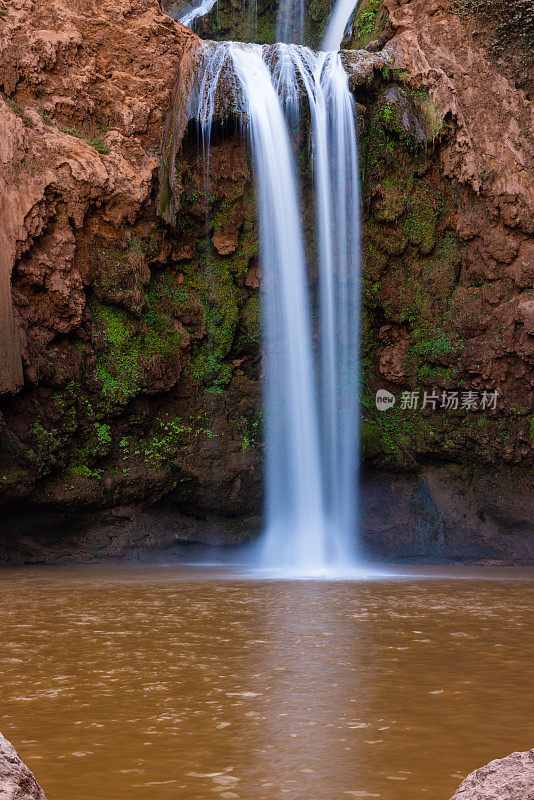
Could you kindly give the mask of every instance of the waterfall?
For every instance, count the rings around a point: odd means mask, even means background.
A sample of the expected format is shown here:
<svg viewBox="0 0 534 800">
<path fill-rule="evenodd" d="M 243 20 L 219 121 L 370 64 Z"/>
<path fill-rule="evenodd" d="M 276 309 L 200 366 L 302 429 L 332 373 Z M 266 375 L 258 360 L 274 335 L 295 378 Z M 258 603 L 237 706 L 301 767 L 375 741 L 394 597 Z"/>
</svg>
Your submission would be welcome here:
<svg viewBox="0 0 534 800">
<path fill-rule="evenodd" d="M 337 0 L 322 43 L 323 50 L 328 51 L 337 51 L 340 49 L 344 35 L 352 14 L 357 4 L 357 0 Z"/>
<path fill-rule="evenodd" d="M 319 437 L 321 452 L 321 490 L 325 515 L 323 524 L 324 528 L 323 564 L 338 565 L 349 563 L 354 559 L 354 537 L 357 515 L 359 332 L 359 279 L 360 235 L 358 162 L 354 103 L 348 85 L 348 79 L 338 53 L 315 53 L 307 48 L 279 45 L 274 73 L 275 85 L 290 118 L 297 116 L 301 86 L 307 97 L 310 111 L 312 155 L 315 177 L 320 266 L 319 283 L 319 333 L 320 349 L 317 379 L 319 386 Z"/>
<path fill-rule="evenodd" d="M 266 459 L 266 528 L 260 556 L 262 565 L 308 574 L 350 566 L 354 561 L 357 515 L 358 416 L 359 412 L 359 208 L 355 108 L 339 53 L 315 53 L 301 46 L 280 44 L 273 47 L 246 44 L 222 43 L 208 45 L 190 112 L 199 121 L 206 137 L 222 95 L 242 119 L 249 133 L 258 192 L 262 279 L 262 312 L 265 367 L 264 400 Z M 311 153 L 315 177 L 320 269 L 318 291 L 318 351 L 315 355 L 311 307 L 298 202 L 298 186 L 290 138 L 290 124 L 298 120 L 303 94 L 307 99 L 311 120 Z"/>
<path fill-rule="evenodd" d="M 280 0 L 278 8 L 276 26 L 276 41 L 286 43 L 302 43 L 304 35 L 304 0 Z"/>
</svg>

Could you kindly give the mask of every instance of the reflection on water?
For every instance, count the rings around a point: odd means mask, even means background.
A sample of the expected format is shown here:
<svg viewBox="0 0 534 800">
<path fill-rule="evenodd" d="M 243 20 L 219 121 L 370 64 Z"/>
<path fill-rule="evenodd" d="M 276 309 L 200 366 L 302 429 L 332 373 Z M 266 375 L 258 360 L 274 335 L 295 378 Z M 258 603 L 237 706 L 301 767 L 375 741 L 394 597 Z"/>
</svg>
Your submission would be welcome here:
<svg viewBox="0 0 534 800">
<path fill-rule="evenodd" d="M 423 580 L 413 577 L 352 582 L 263 581 L 201 569 L 134 566 L 7 571 L 1 572 L 0 645 L 0 730 L 13 741 L 46 790 L 49 800 L 214 800 L 279 800 L 331 800 L 378 797 L 388 800 L 411 800 L 417 795 L 446 800 L 465 774 L 490 759 L 533 747 L 532 659 L 534 582 L 527 572 L 477 572 L 474 578 Z"/>
</svg>

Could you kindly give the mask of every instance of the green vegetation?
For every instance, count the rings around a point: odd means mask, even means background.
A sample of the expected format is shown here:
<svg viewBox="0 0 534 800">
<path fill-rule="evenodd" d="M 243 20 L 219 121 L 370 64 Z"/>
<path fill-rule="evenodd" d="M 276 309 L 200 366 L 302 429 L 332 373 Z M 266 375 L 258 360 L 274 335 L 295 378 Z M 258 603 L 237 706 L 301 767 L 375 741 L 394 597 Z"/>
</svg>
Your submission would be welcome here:
<svg viewBox="0 0 534 800">
<path fill-rule="evenodd" d="M 106 155 L 110 153 L 110 148 L 106 145 L 105 145 L 103 137 L 99 136 L 91 140 L 87 139 L 86 141 L 100 154 Z"/>
<path fill-rule="evenodd" d="M 231 364 L 225 360 L 232 348 L 239 318 L 239 312 L 236 289 L 231 276 L 222 265 L 217 263 L 208 267 L 207 285 L 204 290 L 206 304 L 204 317 L 206 336 L 191 359 L 193 376 L 211 392 L 221 393 L 231 378 Z"/>
<path fill-rule="evenodd" d="M 91 139 L 82 134 L 76 126 L 67 126 L 60 124 L 59 127 L 64 133 L 80 139 L 84 141 L 95 149 L 100 154 L 106 155 L 110 153 L 110 148 L 105 145 L 103 137 L 101 136 Z"/>
<path fill-rule="evenodd" d="M 62 416 L 51 424 L 46 420 L 39 418 L 32 424 L 29 430 L 30 438 L 29 458 L 42 475 L 47 474 L 54 466 L 58 457 L 70 441 L 72 435 L 77 431 L 78 425 L 75 408 L 71 406 L 67 408 L 65 402 L 62 402 L 63 410 Z"/>
<path fill-rule="evenodd" d="M 112 404 L 123 405 L 145 387 L 147 363 L 151 357 L 156 356 L 164 363 L 166 359 L 176 357 L 180 344 L 180 335 L 175 329 L 171 318 L 165 314 L 161 313 L 149 303 L 147 310 L 137 319 L 123 309 L 101 303 L 96 298 L 92 298 L 90 305 L 95 325 L 95 335 L 103 334 L 105 345 L 104 350 L 97 353 L 97 372 L 102 384 L 102 393 L 105 399 Z M 147 296 L 150 302 L 150 291 Z"/>
<path fill-rule="evenodd" d="M 20 117 L 24 125 L 28 127 L 32 125 L 32 121 L 27 115 L 24 109 L 21 104 L 17 101 L 8 97 L 6 94 L 1 94 L 4 101 L 13 113 Z"/>
<path fill-rule="evenodd" d="M 362 49 L 371 41 L 377 38 L 383 29 L 387 18 L 387 13 L 383 7 L 383 0 L 361 0 L 359 1 L 354 19 L 351 45 L 351 49 Z"/>
<path fill-rule="evenodd" d="M 373 387 L 377 386 L 377 365 L 382 348 L 391 344 L 395 347 L 396 368 L 405 376 L 395 393 L 399 399 L 401 391 L 445 390 L 463 388 L 461 357 L 463 342 L 456 336 L 458 311 L 454 301 L 462 255 L 462 246 L 454 229 L 454 199 L 451 188 L 434 168 L 428 147 L 419 145 L 411 131 L 418 119 L 433 136 L 438 124 L 432 129 L 428 116 L 433 107 L 425 93 L 397 87 L 399 91 L 379 96 L 361 141 L 361 150 L 364 169 L 363 195 L 370 208 L 364 231 L 364 305 L 362 322 L 363 350 L 362 396 L 365 410 L 360 434 L 364 456 L 382 464 L 413 469 L 416 461 L 430 454 L 461 460 L 466 441 L 475 437 L 480 450 L 490 452 L 496 436 L 503 438 L 511 425 L 479 413 L 414 411 L 400 409 L 398 402 L 392 410 L 382 413 L 376 411 Z M 398 115 L 404 104 L 413 121 L 406 129 L 401 126 Z"/>
</svg>

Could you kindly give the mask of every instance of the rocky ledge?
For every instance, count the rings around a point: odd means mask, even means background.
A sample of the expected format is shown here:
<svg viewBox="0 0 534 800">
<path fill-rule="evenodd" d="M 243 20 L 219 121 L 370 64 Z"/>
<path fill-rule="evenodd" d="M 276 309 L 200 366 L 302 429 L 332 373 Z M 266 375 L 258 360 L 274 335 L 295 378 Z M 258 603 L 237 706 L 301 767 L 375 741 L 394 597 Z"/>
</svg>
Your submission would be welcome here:
<svg viewBox="0 0 534 800">
<path fill-rule="evenodd" d="M 0 733 L 0 800 L 46 800 L 45 794 L 38 784 L 33 775 L 20 758 L 14 747 Z"/>
<path fill-rule="evenodd" d="M 488 764 L 476 770 L 465 779 L 451 800 L 534 800 L 534 749 L 526 752 L 515 752 L 505 758 L 493 760 Z"/>
</svg>

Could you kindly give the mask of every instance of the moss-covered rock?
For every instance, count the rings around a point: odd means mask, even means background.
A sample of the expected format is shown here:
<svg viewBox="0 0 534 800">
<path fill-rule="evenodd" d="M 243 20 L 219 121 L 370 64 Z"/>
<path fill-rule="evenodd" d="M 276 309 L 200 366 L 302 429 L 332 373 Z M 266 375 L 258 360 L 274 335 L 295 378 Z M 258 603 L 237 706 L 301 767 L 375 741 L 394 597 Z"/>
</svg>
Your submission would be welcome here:
<svg viewBox="0 0 534 800">
<path fill-rule="evenodd" d="M 383 4 L 383 0 L 359 0 L 356 6 L 348 26 L 345 39 L 343 43 L 346 48 L 356 50 L 365 48 L 369 44 L 377 41 L 382 33 L 387 23 L 388 17 L 388 13 Z"/>
</svg>

